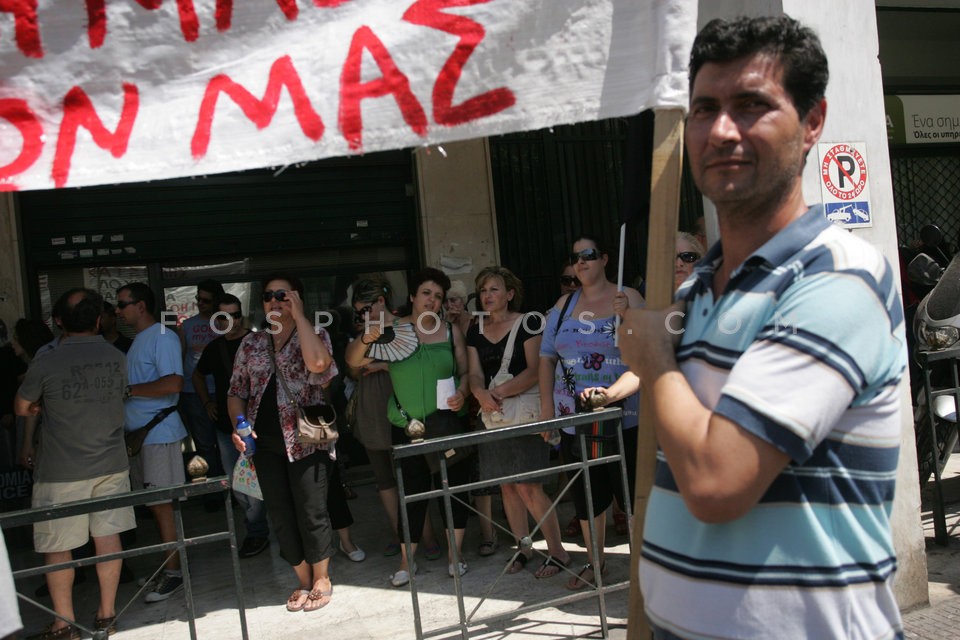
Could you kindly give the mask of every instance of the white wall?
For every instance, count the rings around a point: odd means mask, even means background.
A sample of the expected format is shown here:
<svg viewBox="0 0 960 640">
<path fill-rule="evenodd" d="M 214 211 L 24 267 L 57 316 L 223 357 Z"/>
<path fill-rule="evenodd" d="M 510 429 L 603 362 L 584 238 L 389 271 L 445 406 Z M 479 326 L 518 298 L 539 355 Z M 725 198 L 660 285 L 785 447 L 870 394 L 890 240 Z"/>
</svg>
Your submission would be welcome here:
<svg viewBox="0 0 960 640">
<path fill-rule="evenodd" d="M 879 248 L 898 272 L 897 241 L 889 157 L 887 144 L 875 9 L 873 0 L 752 0 L 716 2 L 711 0 L 700 0 L 700 25 L 715 17 L 787 14 L 814 28 L 819 34 L 830 63 L 830 79 L 827 90 L 828 112 L 822 142 L 865 142 L 874 227 L 853 231 Z M 901 386 L 902 426 L 901 450 L 893 518 L 894 540 L 897 551 L 899 568 L 894 587 L 899 605 L 906 609 L 928 601 L 927 576 L 924 539 L 920 521 L 920 502 L 914 434 L 908 381 Z M 804 171 L 804 194 L 809 204 L 821 202 L 817 152 L 813 148 Z"/>
</svg>

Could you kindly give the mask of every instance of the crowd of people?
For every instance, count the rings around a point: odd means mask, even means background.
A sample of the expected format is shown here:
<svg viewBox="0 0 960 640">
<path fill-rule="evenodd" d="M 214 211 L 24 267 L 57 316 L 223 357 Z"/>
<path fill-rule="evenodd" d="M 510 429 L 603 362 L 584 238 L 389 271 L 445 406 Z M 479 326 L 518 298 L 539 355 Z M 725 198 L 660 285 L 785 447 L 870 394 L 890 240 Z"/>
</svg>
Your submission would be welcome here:
<svg viewBox="0 0 960 640">
<path fill-rule="evenodd" d="M 57 338 L 41 323 L 23 320 L 15 325 L 15 352 L 28 363 L 13 404 L 27 425 L 20 460 L 35 471 L 33 506 L 125 492 L 132 486 L 161 487 L 184 482 L 182 443 L 187 436 L 227 470 L 249 445 L 234 429 L 241 413 L 254 425 L 254 462 L 262 489 L 262 504 L 243 500 L 247 536 L 240 555 L 262 553 L 273 536 L 300 584 L 285 600 L 288 611 L 317 611 L 333 599 L 331 560 L 338 548 L 353 562 L 366 556 L 350 539 L 351 521 L 334 445 L 299 441 L 297 408 L 329 401 L 337 378 L 356 396 L 357 436 L 367 450 L 391 532 L 384 553 L 400 557 L 390 582 L 400 588 L 417 572 L 417 555 L 441 556 L 424 501 L 399 509 L 390 447 L 419 438 L 561 416 L 609 404 L 623 408 L 619 425 L 595 424 L 584 448 L 572 432 L 560 433 L 560 457 L 566 461 L 607 454 L 622 434 L 628 476 L 635 474 L 639 386 L 644 385 L 660 449 L 640 556 L 640 584 L 655 637 L 901 637 L 903 628 L 890 585 L 896 566 L 890 523 L 900 436 L 897 389 L 905 368 L 903 313 L 888 263 L 873 247 L 827 222 L 820 207 L 804 203 L 801 176 L 805 158 L 824 130 L 827 62 L 816 34 L 791 18 L 783 17 L 710 21 L 694 41 L 690 70 L 690 110 L 685 133 L 691 171 L 700 190 L 715 203 L 721 237 L 705 254 L 702 240 L 684 233 L 676 238 L 676 305 L 663 310 L 645 310 L 641 293 L 608 280 L 609 251 L 593 237 L 576 237 L 560 280 L 562 294 L 538 331 L 531 331 L 522 312 L 523 285 L 513 272 L 497 265 L 481 270 L 474 284 L 482 318 L 466 312 L 467 290 L 438 269 L 426 268 L 411 277 L 403 309 L 393 308 L 391 286 L 377 278 L 356 281 L 349 296 L 352 340 L 339 351 L 328 329 L 314 325 L 304 307 L 304 287 L 293 274 L 272 274 L 261 282 L 264 330 L 247 331 L 239 301 L 208 282 L 198 288 L 199 322 L 187 321 L 180 337 L 156 321 L 158 305 L 148 285 L 130 282 L 117 291 L 116 316 L 137 337 L 127 346 L 106 329 L 100 297 L 84 288 L 67 291 L 54 306 Z M 523 474 L 550 462 L 551 431 L 508 446 L 482 444 L 478 455 L 448 460 L 450 485 L 500 477 L 503 512 L 516 546 L 508 571 L 525 570 L 530 517 L 541 524 L 548 552 L 534 574 L 545 580 L 564 572 L 569 590 L 588 588 L 605 572 L 606 509 L 633 502 L 614 465 L 595 466 L 573 482 L 574 507 L 587 552 L 586 563 L 576 569 L 542 481 Z M 121 533 L 136 526 L 130 507 L 36 525 L 34 545 L 49 563 L 62 562 L 91 536 L 98 555 L 121 548 Z M 112 559 L 97 566 L 101 600 L 93 622 L 97 629 L 115 629 L 114 600 L 123 565 Z M 461 579 L 469 570 L 462 547 L 471 497 L 461 492 L 454 502 L 447 573 Z M 402 458 L 404 484 L 410 494 L 438 486 L 435 457 Z M 72 568 L 46 575 L 57 614 L 72 621 Z M 145 599 L 162 602 L 183 587 L 175 553 Z M 174 537 L 171 503 L 149 505 L 162 542 Z M 139 454 L 127 459 L 122 433 L 152 424 Z M 79 638 L 75 629 L 58 617 L 38 638 Z M 400 515 L 406 515 L 412 545 L 400 544 Z M 495 534 L 483 532 L 486 549 L 496 548 Z M 489 496 L 475 495 L 481 514 Z"/>
<path fill-rule="evenodd" d="M 304 285 L 294 274 L 274 273 L 260 281 L 263 324 L 250 328 L 242 301 L 211 279 L 196 285 L 197 312 L 174 329 L 157 320 L 162 309 L 151 287 L 135 281 L 118 288 L 114 306 L 89 289 L 71 289 L 59 298 L 51 314 L 56 333 L 45 323 L 23 319 L 16 324 L 10 350 L 15 366 L 11 411 L 21 417 L 18 463 L 34 471 L 33 506 L 177 485 L 186 481 L 184 451 L 194 451 L 208 463 L 210 475 L 231 474 L 247 446 L 235 429 L 242 415 L 252 424 L 255 449 L 251 456 L 263 498 L 234 492 L 244 523 L 238 556 L 248 559 L 269 549 L 271 537 L 300 584 L 285 600 L 288 611 L 315 611 L 332 602 L 331 559 L 339 549 L 350 562 L 363 562 L 368 554 L 353 542 L 343 461 L 335 445 L 302 444 L 297 435 L 298 407 L 331 403 L 343 414 L 348 396 L 355 394 L 351 435 L 364 447 L 390 529 L 382 555 L 400 557 L 389 583 L 400 588 L 416 571 L 416 557 L 435 559 L 443 553 L 427 502 L 412 502 L 407 509 L 411 546 L 404 545 L 392 447 L 419 437 L 407 430 L 411 420 L 424 423 L 428 437 L 485 428 L 480 416 L 499 415 L 507 399 L 533 396 L 522 421 L 537 421 L 574 410 L 563 399 L 587 386 L 567 387 L 576 374 L 555 376 L 554 338 L 541 345 L 543 327 L 557 333 L 558 310 L 570 299 L 568 316 L 601 309 L 609 319 L 615 286 L 606 279 L 607 254 L 592 239 L 578 239 L 558 285 L 566 293 L 540 324 L 521 312 L 525 287 L 511 270 L 493 265 L 478 273 L 473 294 L 439 270 L 427 267 L 411 277 L 406 303 L 395 308 L 391 285 L 385 278 L 360 278 L 351 283 L 347 304 L 330 315 L 335 322 L 322 327 L 304 305 Z M 514 549 L 508 573 L 523 571 L 534 550 L 520 544 L 537 525 L 548 547 L 542 561 L 532 570 L 537 578 L 551 578 L 567 568 L 570 590 L 592 584 L 591 559 L 579 574 L 568 569 L 573 559 L 563 544 L 558 516 L 541 476 L 513 481 L 510 477 L 549 468 L 557 453 L 545 434 L 481 445 L 476 454 L 448 467 L 451 485 L 504 478 L 499 486 L 459 496 L 453 503 L 453 548 L 447 550 L 448 575 L 464 576 L 470 570 L 462 547 L 471 507 L 481 514 L 479 557 L 494 555 L 499 546 L 493 506 L 497 494 Z M 130 507 L 40 524 L 35 527 L 34 546 L 48 564 L 120 550 L 137 525 Z M 71 589 L 83 570 L 49 571 L 45 585 L 58 616 L 37 638 L 76 638 Z M 588 364 L 600 351 L 564 354 L 565 361 L 597 389 L 596 370 L 612 383 L 620 360 L 610 331 L 603 328 L 601 362 Z M 92 627 L 112 632 L 116 629 L 114 601 L 122 572 L 131 579 L 126 562 L 110 561 L 96 565 L 102 601 Z M 145 602 L 163 602 L 184 587 L 177 553 L 168 553 L 161 570 L 145 587 Z M 436 460 L 422 455 L 400 461 L 408 494 L 438 486 Z M 592 478 L 595 514 L 599 519 L 615 494 L 623 505 L 622 482 L 601 469 Z M 172 502 L 147 505 L 161 543 L 176 540 Z M 405 351 L 386 358 L 370 346 L 389 342 L 384 334 L 409 343 Z M 147 434 L 136 454 L 129 457 L 123 435 L 141 429 Z M 573 488 L 578 518 L 586 520 L 582 479 Z M 570 460 L 574 437 L 566 435 L 561 455 Z M 636 408 L 627 410 L 626 429 L 636 426 Z M 641 305 L 640 295 L 630 289 L 630 304 Z"/>
</svg>

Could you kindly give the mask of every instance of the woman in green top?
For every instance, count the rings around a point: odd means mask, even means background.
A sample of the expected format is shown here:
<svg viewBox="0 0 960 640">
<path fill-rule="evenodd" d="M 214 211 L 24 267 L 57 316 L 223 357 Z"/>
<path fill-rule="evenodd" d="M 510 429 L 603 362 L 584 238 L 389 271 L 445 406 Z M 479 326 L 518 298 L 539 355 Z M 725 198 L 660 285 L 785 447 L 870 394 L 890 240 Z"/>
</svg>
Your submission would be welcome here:
<svg viewBox="0 0 960 640">
<path fill-rule="evenodd" d="M 411 282 L 410 313 L 392 321 L 393 325 L 412 325 L 419 343 L 411 355 L 402 360 L 388 363 L 395 396 L 387 403 L 388 418 L 394 427 L 393 444 L 403 444 L 411 441 L 404 431 L 410 419 L 424 421 L 429 437 L 432 425 L 442 421 L 457 421 L 469 394 L 468 363 L 464 336 L 457 327 L 442 321 L 439 315 L 450 280 L 442 271 L 428 267 L 416 274 Z M 410 495 L 429 490 L 439 480 L 431 473 L 425 456 L 401 459 L 401 469 L 406 490 Z M 363 335 L 348 346 L 346 356 L 348 365 L 359 368 L 374 362 L 367 354 L 368 347 L 380 337 L 386 319 L 369 318 Z M 458 500 L 453 500 L 454 533 L 459 561 L 455 566 L 452 550 L 448 550 L 448 574 L 452 577 L 456 573 L 462 576 L 468 569 L 461 552 L 468 511 L 467 507 Z M 415 554 L 427 513 L 427 501 L 417 501 L 407 506 L 411 545 L 411 555 Z M 400 568 L 391 578 L 391 583 L 398 587 L 407 584 L 416 567 L 407 557 L 406 548 L 402 548 Z M 457 464 L 447 468 L 450 485 L 464 484 L 469 481 L 469 464 Z M 437 399 L 437 381 L 452 378 L 456 390 L 448 398 Z"/>
</svg>

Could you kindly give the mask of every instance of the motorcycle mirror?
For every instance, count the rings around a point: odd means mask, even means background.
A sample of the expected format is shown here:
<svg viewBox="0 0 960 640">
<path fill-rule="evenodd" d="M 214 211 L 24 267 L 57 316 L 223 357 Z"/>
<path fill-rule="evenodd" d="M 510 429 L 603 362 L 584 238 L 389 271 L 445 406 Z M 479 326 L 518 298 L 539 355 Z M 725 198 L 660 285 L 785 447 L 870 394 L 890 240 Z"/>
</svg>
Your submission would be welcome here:
<svg viewBox="0 0 960 640">
<path fill-rule="evenodd" d="M 942 395 L 934 398 L 934 414 L 940 418 L 952 422 L 957 422 L 957 405 L 955 397 L 950 395 Z"/>
<path fill-rule="evenodd" d="M 943 233 L 939 226 L 932 224 L 928 224 L 920 229 L 920 238 L 922 243 L 926 246 L 937 246 L 943 241 Z"/>
<path fill-rule="evenodd" d="M 909 262 L 907 268 L 907 274 L 910 281 L 926 286 L 931 286 L 936 285 L 942 275 L 944 270 L 938 263 L 925 253 L 920 253 Z"/>
</svg>

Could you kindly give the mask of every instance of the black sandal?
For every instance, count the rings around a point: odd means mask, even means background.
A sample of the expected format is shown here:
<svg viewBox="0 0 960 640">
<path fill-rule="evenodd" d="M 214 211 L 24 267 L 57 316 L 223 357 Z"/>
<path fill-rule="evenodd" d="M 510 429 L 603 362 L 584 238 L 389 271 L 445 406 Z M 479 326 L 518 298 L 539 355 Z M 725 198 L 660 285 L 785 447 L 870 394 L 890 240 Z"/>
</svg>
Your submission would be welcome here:
<svg viewBox="0 0 960 640">
<path fill-rule="evenodd" d="M 520 572 L 524 570 L 529 559 L 526 555 L 519 551 L 513 559 L 512 559 L 510 568 L 508 569 L 507 573 L 511 574 L 515 574 Z M 514 568 L 517 564 L 519 567 L 515 569 Z"/>
<path fill-rule="evenodd" d="M 534 574 L 537 579 L 546 579 L 559 574 L 567 568 L 571 560 L 569 559 L 565 562 L 560 561 L 559 559 L 551 555 L 548 555 L 538 570 L 538 573 L 545 568 L 550 567 L 556 567 L 558 571 L 548 576 L 538 575 Z"/>
</svg>

